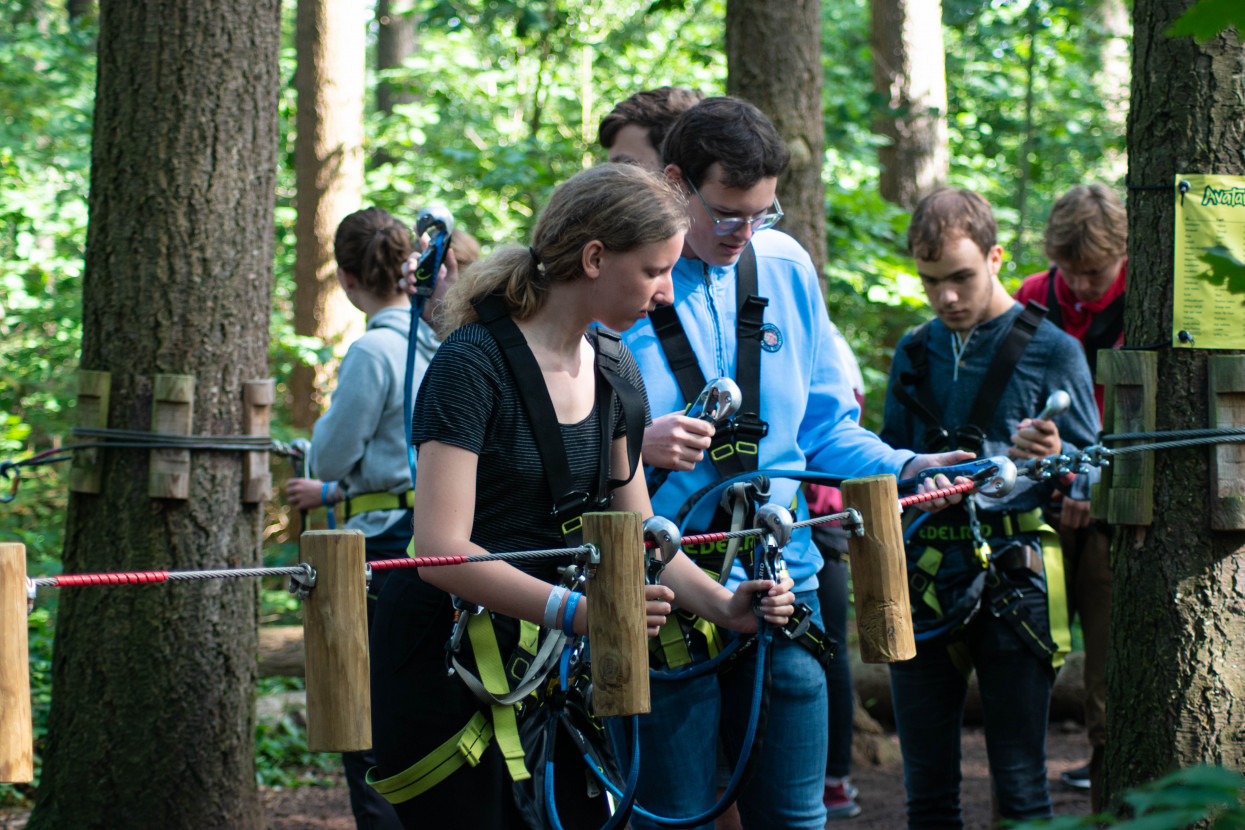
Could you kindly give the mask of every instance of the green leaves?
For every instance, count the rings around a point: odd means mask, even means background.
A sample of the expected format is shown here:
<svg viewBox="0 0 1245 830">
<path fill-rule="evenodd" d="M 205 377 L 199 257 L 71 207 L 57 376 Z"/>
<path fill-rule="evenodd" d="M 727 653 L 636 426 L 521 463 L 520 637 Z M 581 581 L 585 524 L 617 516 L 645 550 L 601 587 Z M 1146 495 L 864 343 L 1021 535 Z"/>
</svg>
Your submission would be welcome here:
<svg viewBox="0 0 1245 830">
<path fill-rule="evenodd" d="M 1235 26 L 1239 38 L 1245 36 L 1245 5 L 1238 0 L 1199 0 L 1169 27 L 1166 34 L 1172 37 L 1193 35 L 1198 41 L 1205 41 L 1215 37 L 1231 26 Z"/>
</svg>

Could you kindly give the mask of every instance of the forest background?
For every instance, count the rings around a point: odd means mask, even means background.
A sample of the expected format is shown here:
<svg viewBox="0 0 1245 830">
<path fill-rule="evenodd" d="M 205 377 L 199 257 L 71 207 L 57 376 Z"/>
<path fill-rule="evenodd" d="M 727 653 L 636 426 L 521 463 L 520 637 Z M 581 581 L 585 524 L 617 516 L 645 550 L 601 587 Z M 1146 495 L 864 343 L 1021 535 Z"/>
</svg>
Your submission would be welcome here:
<svg viewBox="0 0 1245 830">
<path fill-rule="evenodd" d="M 364 204 L 380 205 L 411 224 L 420 207 L 439 201 L 483 244 L 525 238 L 536 210 L 556 183 L 604 156 L 595 143 L 597 123 L 615 102 L 638 90 L 671 83 L 720 95 L 725 89 L 724 0 L 452 2 L 412 3 L 417 48 L 401 69 L 375 71 L 376 15 L 361 3 L 358 24 L 368 31 Z M 79 15 L 44 0 L 0 0 L 0 214 L 0 460 L 18 459 L 70 440 L 81 330 L 81 289 L 87 218 L 97 23 L 89 3 Z M 1048 2 L 1041 0 L 942 0 L 950 184 L 977 189 L 994 203 L 1007 256 L 1004 278 L 1010 288 L 1047 264 L 1041 248 L 1042 229 L 1051 203 L 1072 184 L 1101 180 L 1123 191 L 1130 24 L 1123 0 Z M 908 213 L 880 196 L 878 151 L 888 140 L 872 132 L 877 119 L 897 115 L 874 89 L 868 0 L 825 0 L 822 35 L 827 303 L 862 362 L 868 391 L 865 422 L 877 426 L 891 350 L 901 333 L 924 317 L 924 297 L 902 244 Z M 271 432 L 283 441 L 304 433 L 292 427 L 289 377 L 299 362 L 331 369 L 345 343 L 294 334 L 296 127 L 294 6 L 286 3 L 283 26 L 281 122 L 270 368 L 279 389 Z M 24 469 L 16 499 L 0 508 L 0 540 L 25 543 L 32 575 L 58 573 L 66 502 L 65 465 Z M 37 741 L 48 705 L 55 597 L 41 596 L 32 620 L 32 670 Z M 267 511 L 265 564 L 289 564 L 295 555 L 288 512 L 278 497 Z M 281 620 L 295 613 L 294 602 L 275 581 L 264 593 L 264 621 Z M 375 103 L 381 83 L 408 99 L 383 112 Z M 0 797 L 20 801 L 26 790 L 6 787 Z M 17 480 L 1 482 L 6 497 Z"/>
</svg>

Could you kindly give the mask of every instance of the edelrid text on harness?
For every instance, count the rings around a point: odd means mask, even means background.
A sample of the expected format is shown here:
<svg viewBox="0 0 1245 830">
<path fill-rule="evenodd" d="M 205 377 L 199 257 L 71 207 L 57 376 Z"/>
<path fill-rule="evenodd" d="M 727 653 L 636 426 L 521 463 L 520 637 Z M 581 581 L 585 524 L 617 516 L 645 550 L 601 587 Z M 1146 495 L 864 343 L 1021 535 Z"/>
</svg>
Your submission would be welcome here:
<svg viewBox="0 0 1245 830">
<path fill-rule="evenodd" d="M 1008 624 L 1033 652 L 1058 666 L 1068 643 L 1062 567 L 1057 534 L 1041 519 L 1040 508 L 1022 513 L 979 512 L 973 498 L 937 514 L 909 513 L 904 543 L 908 555 L 909 585 L 917 642 L 947 640 L 954 660 L 965 671 L 969 668 L 966 651 L 956 638 L 984 607 Z M 1047 313 L 1045 308 L 1031 301 L 1016 318 L 989 364 L 965 424 L 946 424 L 929 373 L 926 351 L 930 322 L 916 328 L 904 347 L 911 366 L 892 388 L 899 402 L 926 426 L 922 449 L 931 453 L 955 448 L 979 453 L 1015 367 Z M 1025 581 L 1044 586 L 1048 609 L 1047 626 L 1039 625 L 1022 601 Z M 1027 541 L 1014 538 L 1025 533 L 1040 550 Z"/>
</svg>

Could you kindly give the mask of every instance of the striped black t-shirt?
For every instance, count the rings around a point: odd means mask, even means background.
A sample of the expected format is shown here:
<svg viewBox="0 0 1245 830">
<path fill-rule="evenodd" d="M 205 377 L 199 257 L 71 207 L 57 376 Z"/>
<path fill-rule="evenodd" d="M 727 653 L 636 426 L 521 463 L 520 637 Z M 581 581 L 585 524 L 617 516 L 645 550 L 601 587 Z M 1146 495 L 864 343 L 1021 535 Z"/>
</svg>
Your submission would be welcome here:
<svg viewBox="0 0 1245 830">
<path fill-rule="evenodd" d="M 488 330 L 480 324 L 469 324 L 454 331 L 438 350 L 427 371 L 418 394 L 413 417 L 412 441 L 416 446 L 433 440 L 468 450 L 478 456 L 475 512 L 471 540 L 492 553 L 564 547 L 564 539 L 550 512 L 553 503 L 527 413 L 504 355 Z M 597 487 L 601 428 L 596 405 L 589 416 L 579 423 L 560 425 L 575 489 L 594 493 Z M 642 380 L 634 358 L 624 346 L 619 373 L 643 392 Z M 614 439 L 625 436 L 623 409 L 615 396 L 612 418 Z M 516 563 L 521 569 L 551 579 L 552 566 Z M 626 471 L 614 471 L 613 478 L 626 478 Z M 651 421 L 645 400 L 645 427 Z"/>
</svg>

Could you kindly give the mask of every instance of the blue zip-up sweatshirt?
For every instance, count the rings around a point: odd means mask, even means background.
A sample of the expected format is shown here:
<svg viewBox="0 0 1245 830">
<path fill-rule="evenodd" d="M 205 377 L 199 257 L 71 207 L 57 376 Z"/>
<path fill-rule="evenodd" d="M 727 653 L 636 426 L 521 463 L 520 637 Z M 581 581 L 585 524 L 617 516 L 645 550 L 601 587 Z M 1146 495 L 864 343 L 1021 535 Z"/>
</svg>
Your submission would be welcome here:
<svg viewBox="0 0 1245 830">
<path fill-rule="evenodd" d="M 760 417 L 769 424 L 768 435 L 759 441 L 758 468 L 823 472 L 843 479 L 898 472 L 915 453 L 891 448 L 858 424 L 859 410 L 846 373 L 842 371 L 818 279 L 808 255 L 793 238 L 777 230 L 764 230 L 753 237 L 758 273 L 758 294 L 770 301 L 763 314 L 766 329 L 760 369 L 761 399 Z M 684 257 L 674 266 L 673 279 L 676 311 L 706 380 L 724 376 L 736 378 L 736 267 L 709 267 L 702 261 Z M 639 364 L 654 417 L 687 407 L 649 320 L 643 320 L 623 335 Z M 720 479 L 708 456 L 689 472 L 672 472 L 653 499 L 654 513 L 673 519 L 691 494 Z M 795 532 L 783 554 L 797 591 L 814 590 L 822 561 L 806 527 Z M 771 502 L 787 506 L 797 497 L 799 482 L 771 477 Z M 704 505 L 687 525 L 689 534 L 704 529 L 710 520 L 714 505 Z M 737 562 L 729 585 L 744 579 L 743 568 Z M 807 518 L 807 507 L 799 494 L 797 519 Z"/>
<path fill-rule="evenodd" d="M 1067 412 L 1055 418 L 1065 454 L 1093 444 L 1100 426 L 1087 363 L 1079 342 L 1044 319 L 1008 378 L 1006 386 L 990 424 L 980 425 L 987 433 L 981 456 L 1006 456 L 1012 434 L 1021 420 L 1038 416 L 1051 392 L 1065 390 L 1073 401 Z M 1015 303 L 1008 311 L 973 328 L 957 364 L 952 348 L 953 333 L 936 317 L 931 320 L 925 347 L 934 398 L 942 408 L 942 424 L 952 433 L 967 420 L 994 354 L 999 350 L 1023 308 Z M 923 442 L 927 425 L 898 401 L 893 388 L 912 367 L 906 347 L 913 337 L 910 331 L 899 341 L 891 368 L 881 435 L 894 445 L 929 453 Z M 979 509 L 1025 511 L 1046 504 L 1054 488 L 1055 481 L 1037 482 L 1022 476 L 1011 493 L 1001 498 L 973 495 Z M 1076 476 L 1069 494 L 1076 499 L 1089 500 L 1091 482 L 1097 478 L 1096 472 Z"/>
</svg>

